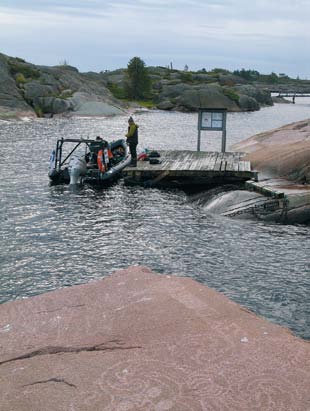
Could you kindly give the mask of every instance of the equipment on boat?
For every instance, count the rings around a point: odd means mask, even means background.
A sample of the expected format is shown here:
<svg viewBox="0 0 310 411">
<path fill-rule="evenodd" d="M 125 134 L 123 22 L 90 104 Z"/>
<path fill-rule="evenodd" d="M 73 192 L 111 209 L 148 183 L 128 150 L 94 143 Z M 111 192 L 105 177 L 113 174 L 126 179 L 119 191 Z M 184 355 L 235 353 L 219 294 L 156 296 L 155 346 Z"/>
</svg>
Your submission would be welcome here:
<svg viewBox="0 0 310 411">
<path fill-rule="evenodd" d="M 130 163 L 131 159 L 128 147 L 124 139 L 117 140 L 110 143 L 104 140 L 97 138 L 96 140 L 86 139 L 66 139 L 62 138 L 57 140 L 56 149 L 52 151 L 50 158 L 49 171 L 48 176 L 54 184 L 89 184 L 103 186 L 108 185 L 120 178 L 123 169 Z"/>
</svg>

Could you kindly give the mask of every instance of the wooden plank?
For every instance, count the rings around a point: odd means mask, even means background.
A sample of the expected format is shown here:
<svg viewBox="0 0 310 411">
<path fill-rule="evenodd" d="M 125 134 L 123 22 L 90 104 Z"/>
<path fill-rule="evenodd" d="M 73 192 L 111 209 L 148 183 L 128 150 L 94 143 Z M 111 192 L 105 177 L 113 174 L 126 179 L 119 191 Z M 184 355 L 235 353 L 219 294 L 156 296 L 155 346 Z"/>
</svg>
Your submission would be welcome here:
<svg viewBox="0 0 310 411">
<path fill-rule="evenodd" d="M 237 171 L 239 171 L 239 167 L 240 155 L 236 154 L 235 156 L 234 154 L 233 165 L 233 171 L 239 172 Z"/>
<path fill-rule="evenodd" d="M 162 160 L 161 168 L 164 170 L 169 170 L 171 166 L 171 161 L 170 161 L 166 159 L 163 161 Z"/>
<path fill-rule="evenodd" d="M 226 170 L 227 162 L 227 158 L 225 157 L 222 159 L 220 171 L 223 172 L 227 171 Z"/>
<path fill-rule="evenodd" d="M 204 160 L 209 157 L 209 153 L 203 153 L 203 156 L 202 153 L 198 152 L 199 153 L 195 153 L 194 159 L 195 158 L 194 162 L 195 168 L 195 170 L 199 171 Z M 193 167 L 192 167 L 189 168 L 192 170 L 194 169 Z"/>
<path fill-rule="evenodd" d="M 204 160 L 209 158 L 209 153 L 205 156 L 207 157 L 204 157 L 200 156 L 197 162 L 197 171 L 200 171 L 202 167 L 203 162 L 206 161 Z"/>
<path fill-rule="evenodd" d="M 170 169 L 172 170 L 176 170 L 181 167 L 183 159 L 185 155 L 185 152 L 179 152 L 179 151 L 174 153 L 174 156 L 172 160 L 171 167 Z"/>
<path fill-rule="evenodd" d="M 223 158 L 224 154 L 223 153 L 219 153 L 217 157 L 216 161 L 214 165 L 214 171 L 220 171 L 221 167 L 221 165 Z"/>
<path fill-rule="evenodd" d="M 234 153 L 225 153 L 225 164 L 222 164 L 221 171 L 233 171 Z"/>
<path fill-rule="evenodd" d="M 274 189 L 264 182 L 260 182 L 248 181 L 246 183 L 246 187 L 252 189 L 257 192 L 258 192 L 267 196 L 270 196 L 278 198 L 283 198 L 284 196 L 284 192 L 282 191 L 276 190 Z"/>
<path fill-rule="evenodd" d="M 189 167 L 191 163 L 190 159 L 191 155 L 188 153 L 186 153 L 186 154 L 182 160 L 183 161 L 180 161 L 177 169 L 180 170 L 184 171 L 188 170 Z"/>
<path fill-rule="evenodd" d="M 189 165 L 189 170 L 199 170 L 199 162 L 200 160 L 198 159 L 194 159 L 196 160 L 192 160 L 190 166 Z"/>
<path fill-rule="evenodd" d="M 214 166 L 215 166 L 218 154 L 219 153 L 214 153 L 214 157 L 213 155 L 212 158 L 209 164 L 209 170 L 214 170 Z"/>
<path fill-rule="evenodd" d="M 171 170 L 184 170 L 185 168 L 185 163 L 189 157 L 190 155 L 191 154 L 187 151 L 183 151 L 185 152 L 177 152 L 177 155 L 175 160 L 173 164 L 172 165 Z"/>
<path fill-rule="evenodd" d="M 208 152 L 206 156 L 202 157 L 201 156 L 201 160 L 199 166 L 199 170 L 204 170 L 208 169 L 208 165 L 212 156 L 212 153 Z"/>
<path fill-rule="evenodd" d="M 231 157 L 231 153 L 223 153 L 222 158 L 221 166 L 220 170 L 221 172 L 225 172 L 227 165 L 227 164 L 229 161 Z"/>
<path fill-rule="evenodd" d="M 237 171 L 242 172 L 244 171 L 245 164 L 244 166 L 244 161 L 239 161 L 239 170 Z"/>
<path fill-rule="evenodd" d="M 211 152 L 209 156 L 205 159 L 204 160 L 202 163 L 201 169 L 202 171 L 209 170 L 213 169 L 213 167 L 215 163 L 217 155 L 217 153 Z"/>
<path fill-rule="evenodd" d="M 160 181 L 169 175 L 169 171 L 167 170 L 160 173 L 160 174 L 153 179 L 151 180 L 150 185 L 152 185 L 159 182 Z"/>
<path fill-rule="evenodd" d="M 195 153 L 188 153 L 186 157 L 184 159 L 182 170 L 182 171 L 186 171 L 191 169 L 192 166 L 195 166 Z"/>
<path fill-rule="evenodd" d="M 231 157 L 227 160 L 226 165 L 225 171 L 234 171 L 234 156 L 229 156 Z"/>
<path fill-rule="evenodd" d="M 194 171 L 197 170 L 198 158 L 197 152 L 192 152 L 187 160 L 189 165 L 188 168 L 188 170 Z"/>
</svg>

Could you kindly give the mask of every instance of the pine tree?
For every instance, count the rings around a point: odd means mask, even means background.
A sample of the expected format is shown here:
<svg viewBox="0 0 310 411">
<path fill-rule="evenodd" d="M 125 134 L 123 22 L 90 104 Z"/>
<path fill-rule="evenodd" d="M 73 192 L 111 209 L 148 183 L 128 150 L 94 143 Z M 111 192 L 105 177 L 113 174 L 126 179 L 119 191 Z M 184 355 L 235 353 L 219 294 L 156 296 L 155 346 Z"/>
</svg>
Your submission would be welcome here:
<svg viewBox="0 0 310 411">
<path fill-rule="evenodd" d="M 126 93 L 129 98 L 134 99 L 143 99 L 149 96 L 151 83 L 144 61 L 137 57 L 133 57 L 129 62 L 127 68 L 126 89 Z"/>
</svg>

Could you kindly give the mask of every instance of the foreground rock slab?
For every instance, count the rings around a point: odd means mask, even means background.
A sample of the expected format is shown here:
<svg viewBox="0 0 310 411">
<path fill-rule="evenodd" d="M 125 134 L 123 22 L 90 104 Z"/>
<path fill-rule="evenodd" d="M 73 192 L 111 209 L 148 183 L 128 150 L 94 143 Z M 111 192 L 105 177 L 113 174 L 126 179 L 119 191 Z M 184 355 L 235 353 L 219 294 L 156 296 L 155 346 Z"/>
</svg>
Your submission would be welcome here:
<svg viewBox="0 0 310 411">
<path fill-rule="evenodd" d="M 188 278 L 158 275 L 143 267 L 132 267 L 115 273 L 103 280 L 60 290 L 24 300 L 7 303 L 0 306 L 0 411 L 41 411 L 48 410 L 85 411 L 126 410 L 140 411 L 252 410 L 310 410 L 310 347 L 307 342 L 297 338 L 284 329 L 256 316 L 219 293 Z"/>
</svg>

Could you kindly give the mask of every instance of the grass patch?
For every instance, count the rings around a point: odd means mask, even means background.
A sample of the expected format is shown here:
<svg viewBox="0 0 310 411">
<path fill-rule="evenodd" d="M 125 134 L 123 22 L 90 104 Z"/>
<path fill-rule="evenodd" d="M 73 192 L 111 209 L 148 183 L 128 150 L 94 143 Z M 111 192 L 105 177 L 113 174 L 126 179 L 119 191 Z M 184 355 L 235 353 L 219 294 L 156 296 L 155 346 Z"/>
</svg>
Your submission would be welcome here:
<svg viewBox="0 0 310 411">
<path fill-rule="evenodd" d="M 223 94 L 233 101 L 234 101 L 238 103 L 239 101 L 239 96 L 233 89 L 229 88 L 223 88 Z"/>
<path fill-rule="evenodd" d="M 151 100 L 140 100 L 136 102 L 141 106 L 146 108 L 151 109 L 156 107 L 153 101 Z"/>
<path fill-rule="evenodd" d="M 24 76 L 25 79 L 30 79 L 39 78 L 40 76 L 40 72 L 39 70 L 34 68 L 28 64 L 23 62 L 16 59 L 14 60 L 8 60 L 8 63 L 10 71 L 13 76 L 18 75 L 20 74 Z"/>
<path fill-rule="evenodd" d="M 18 86 L 19 86 L 26 83 L 27 81 L 22 73 L 17 73 L 15 77 L 15 80 Z"/>
<path fill-rule="evenodd" d="M 107 87 L 113 95 L 115 98 L 125 100 L 127 97 L 125 90 L 125 89 L 119 86 L 115 83 L 108 82 Z"/>
</svg>

